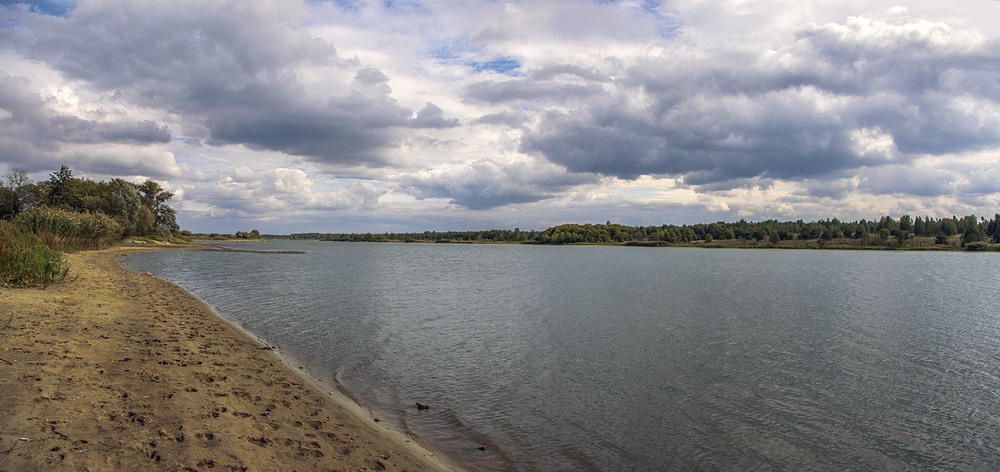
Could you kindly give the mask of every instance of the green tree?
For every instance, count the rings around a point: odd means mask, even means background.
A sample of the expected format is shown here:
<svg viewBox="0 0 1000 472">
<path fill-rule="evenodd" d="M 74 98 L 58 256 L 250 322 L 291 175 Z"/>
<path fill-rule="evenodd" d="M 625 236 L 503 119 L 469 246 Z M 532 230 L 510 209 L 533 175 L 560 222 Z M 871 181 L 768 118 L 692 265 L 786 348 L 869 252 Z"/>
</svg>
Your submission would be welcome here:
<svg viewBox="0 0 1000 472">
<path fill-rule="evenodd" d="M 140 184 L 137 188 L 141 196 L 143 204 L 151 211 L 154 216 L 154 221 L 153 226 L 158 229 L 163 229 L 169 232 L 176 232 L 180 229 L 176 222 L 176 212 L 165 203 L 173 197 L 173 193 L 165 191 L 158 182 L 147 180 Z"/>
<path fill-rule="evenodd" d="M 957 223 L 955 219 L 941 219 L 939 226 L 939 231 L 946 236 L 952 236 L 958 234 Z"/>
<path fill-rule="evenodd" d="M 914 231 L 914 223 L 912 217 L 909 215 L 903 215 L 899 221 L 899 231 L 906 231 L 910 232 Z"/>
<path fill-rule="evenodd" d="M 1000 243 L 1000 214 L 995 214 L 994 218 L 987 223 L 986 234 L 991 237 L 991 240 L 995 243 Z"/>
<path fill-rule="evenodd" d="M 897 233 L 896 240 L 897 246 L 901 248 L 905 246 L 907 240 L 912 239 L 912 234 L 908 231 L 901 230 Z"/>
<path fill-rule="evenodd" d="M 137 186 L 130 182 L 117 178 L 111 180 L 108 184 L 109 192 L 102 211 L 123 226 L 125 232 L 124 236 L 144 235 L 150 233 L 153 228 L 155 218 L 149 208 L 144 205 Z"/>
<path fill-rule="evenodd" d="M 968 243 L 984 241 L 987 239 L 985 234 L 978 224 L 968 224 L 961 240 L 963 248 Z"/>
<path fill-rule="evenodd" d="M 782 238 L 780 236 L 776 230 L 772 229 L 770 229 L 768 233 L 768 237 L 769 241 L 772 246 L 777 246 L 780 242 Z"/>
<path fill-rule="evenodd" d="M 71 189 L 73 177 L 72 172 L 68 166 L 62 165 L 59 171 L 50 174 L 50 177 L 47 183 L 48 190 L 47 194 L 48 198 L 48 203 L 52 205 L 68 205 L 72 195 Z"/>
<path fill-rule="evenodd" d="M 895 220 L 889 216 L 883 216 L 880 220 L 876 229 L 880 230 L 885 229 L 889 231 L 889 234 L 894 235 L 900 230 L 900 226 L 899 221 Z"/>
</svg>

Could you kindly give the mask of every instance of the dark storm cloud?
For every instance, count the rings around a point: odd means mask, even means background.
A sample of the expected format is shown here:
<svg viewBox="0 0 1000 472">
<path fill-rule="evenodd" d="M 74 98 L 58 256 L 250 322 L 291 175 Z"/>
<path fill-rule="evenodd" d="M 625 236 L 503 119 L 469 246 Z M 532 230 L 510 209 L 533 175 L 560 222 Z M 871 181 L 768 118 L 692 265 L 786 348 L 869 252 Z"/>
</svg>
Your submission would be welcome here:
<svg viewBox="0 0 1000 472">
<path fill-rule="evenodd" d="M 52 150 L 63 144 L 72 144 L 120 143 L 137 144 L 166 143 L 172 138 L 169 128 L 149 120 L 126 122 L 107 122 L 93 121 L 56 113 L 47 109 L 44 100 L 32 89 L 27 79 L 9 76 L 0 72 L 0 109 L 7 115 L 1 120 L 0 135 L 12 141 L 20 141 L 25 145 L 22 149 L 29 148 Z"/>
<path fill-rule="evenodd" d="M 1000 145 L 1000 122 L 997 118 L 1000 88 L 994 72 L 1000 68 L 1000 44 L 984 41 L 938 23 L 887 24 L 854 17 L 845 23 L 803 27 L 781 50 L 763 52 L 737 48 L 706 55 L 666 55 L 636 62 L 605 92 L 589 94 L 581 107 L 570 104 L 570 111 L 542 113 L 539 126 L 525 134 L 521 151 L 538 154 L 574 172 L 588 172 L 631 179 L 645 174 L 679 176 L 688 184 L 717 187 L 755 177 L 797 180 L 838 175 L 847 170 L 911 160 L 918 154 L 940 155 L 987 149 Z M 540 98 L 555 100 L 561 97 L 554 83 L 514 79 L 502 83 L 484 82 L 468 88 L 467 97 L 497 103 Z M 947 187 L 915 181 L 917 195 L 948 191 Z M 869 136 L 888 138 L 889 146 L 871 146 Z M 577 90 L 597 91 L 593 82 Z M 646 97 L 637 107 L 634 96 Z"/>
<path fill-rule="evenodd" d="M 397 128 L 409 126 L 412 111 L 400 106 L 391 98 L 386 76 L 376 69 L 360 69 L 356 60 L 343 60 L 332 45 L 295 26 L 296 16 L 285 11 L 298 4 L 235 2 L 124 3 L 99 1 L 82 3 L 68 18 L 28 16 L 19 40 L 22 53 L 51 65 L 69 79 L 84 81 L 97 91 L 113 92 L 131 103 L 178 114 L 192 130 L 202 129 L 209 144 L 244 144 L 255 149 L 285 152 L 329 164 L 384 164 L 379 151 L 398 142 Z M 319 90 L 301 82 L 301 70 L 319 68 L 328 82 Z M 141 138 L 143 129 L 105 130 L 107 136 Z M 432 109 L 424 114 L 427 121 L 434 118 Z"/>
<path fill-rule="evenodd" d="M 834 127 L 802 128 L 795 112 L 781 116 L 783 110 L 776 107 L 772 111 L 775 115 L 768 121 L 743 121 L 707 110 L 679 114 L 676 123 L 653 123 L 612 108 L 592 111 L 585 122 L 577 115 L 550 114 L 543 116 L 541 128 L 527 134 L 522 141 L 522 149 L 527 152 L 538 152 L 573 172 L 589 172 L 632 179 L 644 174 L 665 175 L 683 175 L 687 184 L 699 185 L 760 176 L 775 178 L 793 178 L 820 175 L 832 171 L 858 165 L 862 159 L 846 150 L 849 144 L 841 131 Z"/>
<path fill-rule="evenodd" d="M 168 127 L 159 125 L 151 120 L 144 120 L 140 122 L 121 125 L 104 123 L 100 123 L 94 127 L 94 133 L 98 138 L 93 142 L 123 142 L 139 144 L 148 143 L 164 143 L 169 142 L 171 135 Z"/>
</svg>

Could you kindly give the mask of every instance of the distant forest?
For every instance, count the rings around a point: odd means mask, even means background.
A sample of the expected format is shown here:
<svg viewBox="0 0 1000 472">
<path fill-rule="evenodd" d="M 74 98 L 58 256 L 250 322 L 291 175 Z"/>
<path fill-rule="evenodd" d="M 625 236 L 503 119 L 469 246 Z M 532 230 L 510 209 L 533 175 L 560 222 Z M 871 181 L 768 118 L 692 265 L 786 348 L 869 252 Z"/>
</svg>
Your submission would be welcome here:
<svg viewBox="0 0 1000 472">
<path fill-rule="evenodd" d="M 1000 242 L 1000 213 L 988 220 L 974 216 L 943 218 L 901 216 L 898 220 L 887 215 L 879 219 L 844 222 L 834 219 L 806 222 L 802 221 L 782 222 L 771 220 L 756 222 L 720 222 L 694 225 L 630 226 L 615 224 L 565 224 L 539 231 L 506 230 L 425 232 L 419 233 L 374 233 L 354 234 L 302 233 L 292 234 L 289 238 L 331 241 L 403 242 L 560 244 L 605 244 L 651 246 L 768 247 L 885 248 L 995 250 Z"/>
</svg>

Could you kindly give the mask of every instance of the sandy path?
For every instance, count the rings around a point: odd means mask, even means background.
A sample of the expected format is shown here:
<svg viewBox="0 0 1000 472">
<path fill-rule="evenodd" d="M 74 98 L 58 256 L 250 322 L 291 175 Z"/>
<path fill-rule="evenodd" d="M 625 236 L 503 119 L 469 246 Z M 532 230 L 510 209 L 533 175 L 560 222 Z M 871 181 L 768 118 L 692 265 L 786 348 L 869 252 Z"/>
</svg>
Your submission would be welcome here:
<svg viewBox="0 0 1000 472">
<path fill-rule="evenodd" d="M 178 287 L 158 279 L 125 271 L 115 259 L 134 247 L 68 254 L 71 280 L 41 290 L 0 288 L 0 417 L 0 471 L 79 470 L 441 470 L 445 467 L 432 455 L 335 402 L 283 365 L 275 354 L 213 314 L 204 304 Z"/>
</svg>

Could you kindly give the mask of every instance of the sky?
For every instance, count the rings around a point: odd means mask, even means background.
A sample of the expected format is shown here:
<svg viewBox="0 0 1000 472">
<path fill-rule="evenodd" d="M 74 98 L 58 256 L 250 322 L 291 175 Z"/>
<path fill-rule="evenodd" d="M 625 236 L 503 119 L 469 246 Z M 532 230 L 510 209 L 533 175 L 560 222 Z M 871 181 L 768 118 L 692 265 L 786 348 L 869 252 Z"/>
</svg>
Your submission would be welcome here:
<svg viewBox="0 0 1000 472">
<path fill-rule="evenodd" d="M 426 230 L 541 229 L 564 223 L 685 224 L 746 220 L 876 219 L 881 216 L 992 216 L 1000 207 L 1000 1 L 923 2 L 761 0 L 677 1 L 217 0 L 51 0 L 31 2 L 0 0 L 0 173 L 22 168 L 38 181 L 67 164 L 78 178 L 156 180 L 172 193 L 180 227 L 196 232 L 421 232 Z"/>
</svg>

